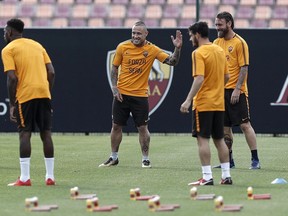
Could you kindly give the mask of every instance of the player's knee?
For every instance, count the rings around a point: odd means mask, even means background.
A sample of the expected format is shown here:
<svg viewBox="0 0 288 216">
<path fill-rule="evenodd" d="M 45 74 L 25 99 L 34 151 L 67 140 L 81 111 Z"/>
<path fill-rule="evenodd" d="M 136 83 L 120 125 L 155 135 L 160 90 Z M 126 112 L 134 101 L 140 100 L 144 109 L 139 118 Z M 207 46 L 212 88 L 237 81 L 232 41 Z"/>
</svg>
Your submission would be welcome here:
<svg viewBox="0 0 288 216">
<path fill-rule="evenodd" d="M 225 144 L 227 145 L 228 149 L 231 149 L 232 148 L 233 140 L 228 134 L 225 134 L 224 137 Z"/>
</svg>

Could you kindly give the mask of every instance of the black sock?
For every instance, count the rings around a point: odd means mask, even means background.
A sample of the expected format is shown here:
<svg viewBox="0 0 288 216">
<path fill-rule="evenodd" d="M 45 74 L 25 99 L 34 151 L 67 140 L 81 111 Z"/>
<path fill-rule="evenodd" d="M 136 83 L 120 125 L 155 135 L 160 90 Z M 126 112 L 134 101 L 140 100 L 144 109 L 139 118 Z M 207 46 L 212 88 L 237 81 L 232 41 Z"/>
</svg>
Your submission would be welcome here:
<svg viewBox="0 0 288 216">
<path fill-rule="evenodd" d="M 254 159 L 255 160 L 259 161 L 257 149 L 255 150 L 251 150 L 252 160 Z"/>
</svg>

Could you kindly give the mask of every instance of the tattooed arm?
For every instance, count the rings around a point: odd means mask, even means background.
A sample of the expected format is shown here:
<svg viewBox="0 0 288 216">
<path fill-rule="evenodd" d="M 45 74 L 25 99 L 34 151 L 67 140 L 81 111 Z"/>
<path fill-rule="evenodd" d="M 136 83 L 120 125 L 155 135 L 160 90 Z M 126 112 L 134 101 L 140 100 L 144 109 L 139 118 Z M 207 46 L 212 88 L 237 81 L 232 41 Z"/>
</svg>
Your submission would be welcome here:
<svg viewBox="0 0 288 216">
<path fill-rule="evenodd" d="M 181 31 L 177 30 L 176 32 L 176 36 L 175 39 L 173 35 L 171 35 L 171 39 L 175 48 L 173 54 L 168 57 L 163 63 L 173 66 L 177 65 L 179 61 L 180 57 L 180 55 L 182 44 L 182 36 Z"/>
</svg>

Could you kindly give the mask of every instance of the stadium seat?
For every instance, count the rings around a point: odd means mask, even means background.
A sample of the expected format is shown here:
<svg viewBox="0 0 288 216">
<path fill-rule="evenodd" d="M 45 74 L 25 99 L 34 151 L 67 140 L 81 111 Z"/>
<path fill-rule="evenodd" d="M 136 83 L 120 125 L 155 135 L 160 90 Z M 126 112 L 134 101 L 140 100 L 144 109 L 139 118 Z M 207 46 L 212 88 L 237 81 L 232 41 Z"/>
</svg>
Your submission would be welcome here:
<svg viewBox="0 0 288 216">
<path fill-rule="evenodd" d="M 285 22 L 285 20 L 281 19 L 271 19 L 269 22 L 269 27 L 272 28 L 284 28 L 286 27 Z"/>
<path fill-rule="evenodd" d="M 71 5 L 65 4 L 57 4 L 56 6 L 55 4 L 54 17 L 58 18 L 61 17 L 65 18 L 69 18 L 71 13 Z"/>
<path fill-rule="evenodd" d="M 56 1 L 58 0 L 38 0 L 40 4 L 56 4 Z"/>
<path fill-rule="evenodd" d="M 0 17 L 11 18 L 11 17 L 15 17 L 17 14 L 17 6 L 18 5 L 9 3 L 3 4 L 2 5 L 0 1 Z"/>
<path fill-rule="evenodd" d="M 219 5 L 218 11 L 221 12 L 226 11 L 232 14 L 233 18 L 235 15 L 235 7 L 232 5 Z"/>
<path fill-rule="evenodd" d="M 106 22 L 106 26 L 109 27 L 123 27 L 123 20 L 119 18 L 116 19 L 114 18 L 110 19 L 107 19 Z"/>
<path fill-rule="evenodd" d="M 29 27 L 27 28 L 32 27 L 32 21 L 30 17 L 17 17 L 20 19 L 25 23 L 25 25 L 26 28 Z"/>
<path fill-rule="evenodd" d="M 202 5 L 202 7 L 200 7 L 200 19 L 203 20 L 201 19 L 205 19 L 209 18 L 208 19 L 212 18 L 215 19 L 217 11 L 217 9 L 215 5 Z"/>
<path fill-rule="evenodd" d="M 121 4 L 128 5 L 129 4 L 129 0 L 112 0 L 112 3 L 115 4 Z"/>
<path fill-rule="evenodd" d="M 90 17 L 99 18 L 106 18 L 108 15 L 108 9 L 107 11 L 108 5 L 102 4 L 94 4 L 91 9 L 90 13 Z"/>
<path fill-rule="evenodd" d="M 90 6 L 86 4 L 75 4 L 73 8 L 72 9 L 72 18 L 88 18 L 89 16 L 89 12 Z"/>
<path fill-rule="evenodd" d="M 238 8 L 236 12 L 236 17 L 234 18 L 243 19 L 248 19 L 253 18 L 254 14 L 254 8 L 250 6 L 238 6 Z"/>
<path fill-rule="evenodd" d="M 268 26 L 267 20 L 263 19 L 253 19 L 250 24 L 250 27 L 257 28 L 267 28 Z"/>
<path fill-rule="evenodd" d="M 111 1 L 109 0 L 94 0 L 94 4 L 105 4 L 110 5 Z"/>
<path fill-rule="evenodd" d="M 283 5 L 288 6 L 288 0 L 276 0 L 276 5 Z"/>
<path fill-rule="evenodd" d="M 191 18 L 195 19 L 196 17 L 196 6 L 194 5 L 184 5 L 182 9 L 181 16 L 181 18 L 186 19 Z"/>
<path fill-rule="evenodd" d="M 132 4 L 134 5 L 130 5 L 127 10 L 127 18 L 136 18 L 140 19 L 144 16 L 144 12 L 145 8 L 144 9 L 143 5 L 139 4 L 136 5 Z"/>
<path fill-rule="evenodd" d="M 22 3 L 27 4 L 37 4 L 37 1 L 39 0 L 21 0 Z"/>
<path fill-rule="evenodd" d="M 163 28 L 173 28 L 177 27 L 177 23 L 176 19 L 172 18 L 162 18 L 160 22 L 160 27 Z"/>
<path fill-rule="evenodd" d="M 167 4 L 176 4 L 183 5 L 184 4 L 184 0 L 167 0 Z"/>
<path fill-rule="evenodd" d="M 40 4 L 37 6 L 36 13 L 36 17 L 39 18 L 52 18 L 54 14 L 54 5 L 50 4 Z M 33 25 L 34 27 L 34 23 L 33 21 Z"/>
<path fill-rule="evenodd" d="M 148 1 L 149 5 L 157 4 L 158 5 L 164 5 L 166 2 L 166 0 L 150 0 Z"/>
<path fill-rule="evenodd" d="M 126 7 L 123 5 L 113 5 L 109 7 L 108 17 L 111 18 L 125 18 L 126 12 Z"/>
<path fill-rule="evenodd" d="M 6 26 L 7 22 L 8 19 L 4 18 L 1 18 L 0 16 L 0 27 L 3 28 Z"/>
<path fill-rule="evenodd" d="M 275 4 L 275 0 L 258 0 L 258 5 L 268 5 L 273 6 Z"/>
<path fill-rule="evenodd" d="M 234 22 L 235 28 L 238 28 L 236 29 L 241 28 L 249 28 L 250 24 L 248 19 L 235 19 Z"/>
<path fill-rule="evenodd" d="M 178 26 L 182 28 L 184 28 L 188 29 L 189 26 L 195 22 L 195 18 L 190 19 L 182 18 L 184 19 L 180 19 L 179 22 Z"/>
<path fill-rule="evenodd" d="M 57 0 L 57 4 L 59 5 L 60 4 L 69 4 L 70 5 L 74 3 L 74 0 Z"/>
<path fill-rule="evenodd" d="M 288 19 L 288 7 L 282 6 L 275 6 L 272 14 L 272 17 L 278 19 Z"/>
<path fill-rule="evenodd" d="M 77 18 L 73 19 L 73 18 L 68 20 L 70 21 L 68 22 L 70 27 L 83 27 L 87 26 L 87 22 L 86 19 Z"/>
<path fill-rule="evenodd" d="M 139 5 L 139 4 L 143 5 L 147 5 L 147 0 L 130 0 L 130 4 L 134 4 Z"/>
<path fill-rule="evenodd" d="M 130 28 L 138 21 L 140 20 L 137 18 L 126 18 L 124 22 L 124 27 Z"/>
<path fill-rule="evenodd" d="M 187 5 L 192 5 L 190 4 L 195 5 L 196 5 L 196 0 L 185 0 L 185 2 L 184 6 Z"/>
<path fill-rule="evenodd" d="M 35 27 L 50 27 L 51 25 L 51 19 L 47 18 L 36 18 L 38 19 L 34 19 L 32 23 L 32 26 Z"/>
<path fill-rule="evenodd" d="M 21 4 L 20 6 L 19 4 L 18 15 L 18 16 L 25 17 L 30 17 L 30 18 L 34 16 L 35 14 L 35 6 L 37 5 L 33 4 Z"/>
<path fill-rule="evenodd" d="M 2 1 L 4 4 L 7 3 L 19 3 L 19 0 L 2 0 Z"/>
<path fill-rule="evenodd" d="M 203 0 L 203 4 L 212 5 L 219 5 L 220 4 L 220 0 Z"/>
<path fill-rule="evenodd" d="M 105 22 L 104 22 L 103 18 L 92 18 L 88 20 L 88 26 L 91 27 L 103 27 L 105 26 Z"/>
<path fill-rule="evenodd" d="M 257 4 L 257 0 L 240 0 L 240 5 L 256 5 Z"/>
<path fill-rule="evenodd" d="M 253 16 L 257 19 L 269 19 L 271 18 L 271 14 L 272 14 L 271 8 L 270 6 L 260 5 L 258 6 L 256 6 L 255 12 L 255 16 Z"/>
<path fill-rule="evenodd" d="M 67 18 L 54 18 L 52 21 L 52 26 L 56 28 L 61 28 L 66 27 L 68 26 L 68 22 Z"/>
<path fill-rule="evenodd" d="M 179 5 L 166 5 L 163 10 L 163 15 L 161 15 L 165 18 L 178 18 L 180 15 L 181 9 Z"/>
<path fill-rule="evenodd" d="M 159 5 L 147 5 L 145 13 L 145 17 L 151 19 L 153 19 L 158 18 L 158 19 L 162 17 L 162 7 Z"/>
<path fill-rule="evenodd" d="M 221 2 L 222 4 L 220 5 L 234 5 L 234 6 L 238 5 L 238 0 L 222 0 Z"/>
<path fill-rule="evenodd" d="M 147 27 L 150 28 L 159 27 L 159 19 L 147 18 L 145 19 L 144 20 L 144 21 Z"/>
<path fill-rule="evenodd" d="M 93 0 L 75 0 L 76 2 L 74 3 L 79 4 L 86 4 L 91 5 L 89 4 L 93 3 Z"/>
</svg>

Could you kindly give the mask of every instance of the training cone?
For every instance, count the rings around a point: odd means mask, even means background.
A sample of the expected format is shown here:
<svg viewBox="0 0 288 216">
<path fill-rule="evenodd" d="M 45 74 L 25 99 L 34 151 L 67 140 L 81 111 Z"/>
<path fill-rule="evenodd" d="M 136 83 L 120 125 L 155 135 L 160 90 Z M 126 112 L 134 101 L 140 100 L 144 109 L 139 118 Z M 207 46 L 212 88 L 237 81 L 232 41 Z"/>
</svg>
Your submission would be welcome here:
<svg viewBox="0 0 288 216">
<path fill-rule="evenodd" d="M 285 179 L 281 178 L 277 178 L 270 183 L 272 184 L 287 184 L 287 181 Z"/>
</svg>

